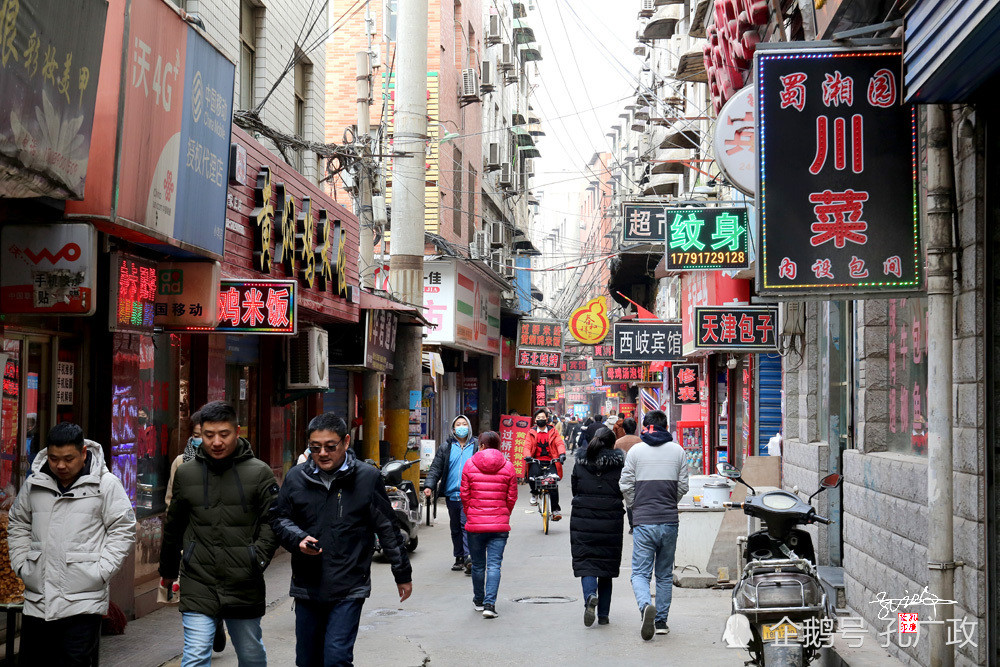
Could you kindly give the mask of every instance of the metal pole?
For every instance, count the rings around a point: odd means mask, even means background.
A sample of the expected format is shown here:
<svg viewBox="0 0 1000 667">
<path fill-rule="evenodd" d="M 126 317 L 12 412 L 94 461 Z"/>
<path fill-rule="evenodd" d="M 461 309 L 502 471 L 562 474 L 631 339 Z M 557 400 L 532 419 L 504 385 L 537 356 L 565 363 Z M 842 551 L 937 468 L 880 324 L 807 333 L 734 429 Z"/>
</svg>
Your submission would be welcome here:
<svg viewBox="0 0 1000 667">
<path fill-rule="evenodd" d="M 394 153 L 392 192 L 392 219 L 390 249 L 390 278 L 392 291 L 403 301 L 418 307 L 423 305 L 423 265 L 425 198 L 425 142 L 427 138 L 427 64 L 428 0 L 399 0 L 398 26 Z M 387 394 L 387 429 L 393 457 L 404 458 L 408 443 L 412 449 L 419 449 L 419 436 L 409 436 L 409 421 L 411 394 L 418 397 L 422 387 L 422 363 L 421 354 L 422 328 L 418 326 L 399 326 L 397 335 L 393 374 L 389 380 Z M 418 468 L 412 467 L 407 472 L 416 477 Z"/>
<path fill-rule="evenodd" d="M 928 176 L 926 198 L 926 263 L 928 306 L 928 525 L 928 559 L 930 592 L 944 600 L 954 599 L 953 507 L 953 445 L 952 441 L 953 361 L 953 210 L 952 206 L 953 184 L 950 121 L 950 107 L 943 105 L 927 105 L 926 113 L 928 143 L 927 158 Z M 930 663 L 932 667 L 951 667 L 954 662 L 954 650 L 946 642 L 946 626 L 930 625 Z"/>
</svg>

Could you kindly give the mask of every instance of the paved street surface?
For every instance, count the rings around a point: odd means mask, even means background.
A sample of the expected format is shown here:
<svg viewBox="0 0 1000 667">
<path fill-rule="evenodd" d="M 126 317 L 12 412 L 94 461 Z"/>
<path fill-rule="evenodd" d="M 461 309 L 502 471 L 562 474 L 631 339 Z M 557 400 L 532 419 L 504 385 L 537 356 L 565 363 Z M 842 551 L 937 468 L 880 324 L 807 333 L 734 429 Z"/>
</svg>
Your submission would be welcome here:
<svg viewBox="0 0 1000 667">
<path fill-rule="evenodd" d="M 421 528 L 419 548 L 412 554 L 414 594 L 400 605 L 387 563 L 376 561 L 373 567 L 374 593 L 365 605 L 355 656 L 357 665 L 405 667 L 432 665 L 644 665 L 655 664 L 711 666 L 742 665 L 747 654 L 725 648 L 720 639 L 729 607 L 730 591 L 674 589 L 667 636 L 643 642 L 639 636 L 639 617 L 629 584 L 631 537 L 626 535 L 622 574 L 616 580 L 610 625 L 587 628 L 582 624 L 583 606 L 579 580 L 572 576 L 568 513 L 543 536 L 540 516 L 528 503 L 527 487 L 522 485 L 505 556 L 498 605 L 499 619 L 485 620 L 472 607 L 471 578 L 449 570 L 452 559 L 446 509 L 441 501 L 436 526 Z M 130 623 L 124 636 L 102 638 L 102 664 L 106 667 L 178 665 L 183 642 L 179 613 L 171 607 Z M 287 593 L 290 574 L 290 557 L 282 551 L 268 570 L 268 599 L 272 601 L 262 624 L 270 665 L 294 665 L 294 613 Z M 237 666 L 237 659 L 231 645 L 216 655 L 212 665 Z M 527 604 L 515 600 L 530 597 L 570 598 L 569 603 Z M 569 479 L 562 482 L 567 511 L 569 506 Z"/>
</svg>

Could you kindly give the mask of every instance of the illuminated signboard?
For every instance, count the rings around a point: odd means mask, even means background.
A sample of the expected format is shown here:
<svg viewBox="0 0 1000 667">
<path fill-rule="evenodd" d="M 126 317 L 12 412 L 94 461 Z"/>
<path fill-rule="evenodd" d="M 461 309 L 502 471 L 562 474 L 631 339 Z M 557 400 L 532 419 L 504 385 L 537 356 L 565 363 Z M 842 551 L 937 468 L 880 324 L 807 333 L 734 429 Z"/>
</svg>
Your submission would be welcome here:
<svg viewBox="0 0 1000 667">
<path fill-rule="evenodd" d="M 126 331 L 152 333 L 154 325 L 155 304 L 157 291 L 157 278 L 156 263 L 116 252 L 111 255 L 111 297 L 109 313 L 109 330 L 114 331 Z"/>
<path fill-rule="evenodd" d="M 669 270 L 711 270 L 748 268 L 750 264 L 748 212 L 745 207 L 721 207 L 717 208 L 677 208 L 665 209 L 667 219 L 665 253 L 665 267 Z"/>
<path fill-rule="evenodd" d="M 681 361 L 685 359 L 682 350 L 682 324 L 675 324 L 645 322 L 616 322 L 614 326 L 614 361 Z"/>
<path fill-rule="evenodd" d="M 563 326 L 561 322 L 549 320 L 522 320 L 518 329 L 517 350 L 514 365 L 518 368 L 561 371 L 563 366 Z"/>
<path fill-rule="evenodd" d="M 733 307 L 694 307 L 695 331 L 694 349 L 725 350 L 748 352 L 772 352 L 777 350 L 776 330 L 778 319 L 778 310 L 776 306 L 737 306 Z"/>
<path fill-rule="evenodd" d="M 700 403 L 699 380 L 699 364 L 674 364 L 671 368 L 671 373 L 673 393 L 672 401 L 673 405 L 692 405 Z"/>
<path fill-rule="evenodd" d="M 566 362 L 567 370 L 572 371 L 584 371 L 588 369 L 588 361 L 585 359 L 579 359 L 577 360 L 569 360 Z"/>
<path fill-rule="evenodd" d="M 646 379 L 646 373 L 644 365 L 640 364 L 605 364 L 602 370 L 602 376 L 603 382 L 608 384 L 619 383 L 633 383 L 644 382 Z"/>
<path fill-rule="evenodd" d="M 593 359 L 612 359 L 614 352 L 614 345 L 608 341 L 604 343 L 593 345 Z"/>
<path fill-rule="evenodd" d="M 562 367 L 562 353 L 555 351 L 546 351 L 522 349 L 518 349 L 515 364 L 517 368 L 548 370 L 559 371 Z"/>
<path fill-rule="evenodd" d="M 221 280 L 218 298 L 219 325 L 213 330 L 222 333 L 288 334 L 296 333 L 296 280 Z"/>
</svg>

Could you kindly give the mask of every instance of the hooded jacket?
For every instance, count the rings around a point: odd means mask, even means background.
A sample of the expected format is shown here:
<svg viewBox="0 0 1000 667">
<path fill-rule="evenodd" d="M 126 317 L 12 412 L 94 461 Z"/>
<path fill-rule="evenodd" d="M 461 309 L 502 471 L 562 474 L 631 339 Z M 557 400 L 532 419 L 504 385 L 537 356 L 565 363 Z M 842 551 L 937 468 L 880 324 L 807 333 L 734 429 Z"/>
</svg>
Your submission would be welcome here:
<svg viewBox="0 0 1000 667">
<path fill-rule="evenodd" d="M 463 468 L 461 487 L 461 498 L 466 517 L 465 531 L 473 533 L 502 532 L 510 532 L 510 514 L 516 503 L 518 493 L 516 475 L 514 467 L 498 449 L 485 449 L 475 454 Z"/>
<path fill-rule="evenodd" d="M 570 523 L 570 539 L 574 576 L 615 577 L 619 576 L 623 541 L 623 499 L 619 484 L 620 475 L 625 462 L 624 452 L 616 449 L 606 449 L 600 452 L 595 461 L 588 461 L 586 448 L 577 451 L 577 459 L 571 475 L 571 483 L 573 495 Z"/>
<path fill-rule="evenodd" d="M 679 520 L 677 510 L 677 502 L 688 490 L 688 469 L 685 453 L 681 446 L 672 442 L 672 435 L 663 427 L 651 427 L 640 434 L 641 442 L 634 445 L 629 449 L 620 481 L 620 487 L 627 506 L 633 509 L 633 525 L 677 524 Z"/>
<path fill-rule="evenodd" d="M 59 491 L 58 481 L 47 469 L 47 447 L 37 454 L 32 465 L 32 473 L 25 482 L 9 514 L 8 544 L 11 566 L 25 584 L 24 614 L 50 621 L 80 614 L 105 614 L 109 606 L 109 580 L 122 565 L 135 542 L 136 518 L 129 499 L 120 481 L 106 467 L 101 445 L 85 439 L 85 447 L 89 457 L 89 466 L 65 493 Z"/>
<path fill-rule="evenodd" d="M 542 461 L 555 461 L 555 468 L 560 480 L 563 475 L 562 463 L 558 461 L 559 457 L 565 455 L 566 451 L 564 439 L 550 424 L 547 431 L 540 433 L 536 427 L 528 431 L 526 448 L 530 456 Z M 547 433 L 547 442 L 542 436 Z M 546 441 L 544 447 L 542 441 Z"/>
<path fill-rule="evenodd" d="M 263 573 L 277 549 L 277 541 L 268 521 L 270 507 L 278 493 L 278 485 L 269 466 L 255 457 L 247 440 L 240 437 L 233 455 L 221 461 L 209 456 L 202 446 L 197 449 L 195 459 L 181 464 L 175 475 L 172 501 L 168 511 L 160 557 L 159 572 L 163 578 L 176 579 L 180 573 L 182 592 L 179 607 L 181 612 L 197 612 L 216 618 L 246 619 L 263 616 L 265 608 L 265 587 Z"/>
<path fill-rule="evenodd" d="M 472 423 L 465 415 L 460 414 L 452 420 L 452 434 L 443 445 L 438 447 L 426 477 L 424 487 L 433 489 L 436 498 L 446 496 L 448 472 L 450 467 L 452 445 L 459 442 L 454 433 L 455 422 L 460 418 L 465 418 L 467 422 Z M 478 448 L 478 439 L 472 435 L 470 425 L 470 435 L 466 444 L 474 453 Z"/>
<path fill-rule="evenodd" d="M 380 472 L 371 465 L 357 460 L 353 451 L 347 450 L 346 468 L 335 472 L 329 490 L 323 482 L 316 461 L 310 460 L 292 468 L 286 476 L 272 514 L 271 524 L 280 542 L 292 555 L 292 575 L 290 595 L 295 598 L 321 602 L 369 597 L 371 590 L 371 564 L 374 551 L 374 536 L 378 535 L 383 552 L 390 562 L 395 581 L 399 584 L 411 582 L 411 567 Z M 302 554 L 298 544 L 308 536 L 316 537 L 323 552 L 315 555 Z"/>
</svg>

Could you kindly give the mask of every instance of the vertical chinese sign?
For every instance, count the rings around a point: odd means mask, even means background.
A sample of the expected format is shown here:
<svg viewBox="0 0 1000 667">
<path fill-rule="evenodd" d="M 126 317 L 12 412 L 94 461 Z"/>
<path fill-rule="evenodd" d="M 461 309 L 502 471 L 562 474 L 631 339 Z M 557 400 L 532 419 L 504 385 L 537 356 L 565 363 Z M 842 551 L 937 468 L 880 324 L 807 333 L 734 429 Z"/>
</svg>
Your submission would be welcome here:
<svg viewBox="0 0 1000 667">
<path fill-rule="evenodd" d="M 513 464 L 518 478 L 524 478 L 526 465 L 523 459 L 529 454 L 527 450 L 528 444 L 528 435 L 531 425 L 529 416 L 522 416 L 502 415 L 500 425 L 501 453 Z"/>
<path fill-rule="evenodd" d="M 758 196 L 761 229 L 758 291 L 763 294 L 814 293 L 852 295 L 919 290 L 923 286 L 915 173 L 917 140 L 915 107 L 902 105 L 901 51 L 834 50 L 756 51 L 759 171 Z"/>
<path fill-rule="evenodd" d="M 700 369 L 699 364 L 673 364 L 671 368 L 672 392 L 672 404 L 677 405 L 697 405 L 700 401 L 699 383 Z"/>
<path fill-rule="evenodd" d="M 888 351 L 888 431 L 886 441 L 888 451 L 926 456 L 927 450 L 927 343 L 927 299 L 923 298 L 888 299 L 887 347 Z"/>
<path fill-rule="evenodd" d="M 455 343 L 456 314 L 456 275 L 454 263 L 446 262 L 424 262 L 423 299 L 425 317 L 435 328 L 424 327 L 424 342 L 428 344 Z"/>
</svg>

